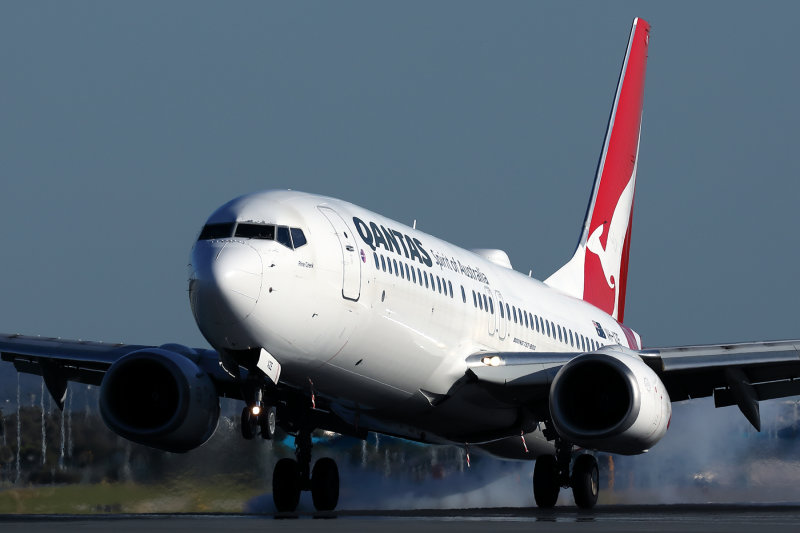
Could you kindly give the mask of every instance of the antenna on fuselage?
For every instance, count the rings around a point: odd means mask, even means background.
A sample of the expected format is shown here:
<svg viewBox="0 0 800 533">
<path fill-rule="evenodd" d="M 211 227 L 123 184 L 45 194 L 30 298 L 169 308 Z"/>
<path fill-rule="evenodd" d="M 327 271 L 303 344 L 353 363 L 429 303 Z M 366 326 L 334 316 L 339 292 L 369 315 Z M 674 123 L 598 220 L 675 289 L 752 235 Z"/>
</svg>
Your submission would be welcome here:
<svg viewBox="0 0 800 533">
<path fill-rule="evenodd" d="M 414 229 L 416 229 L 416 223 L 417 223 L 416 219 L 414 219 L 412 227 Z"/>
</svg>

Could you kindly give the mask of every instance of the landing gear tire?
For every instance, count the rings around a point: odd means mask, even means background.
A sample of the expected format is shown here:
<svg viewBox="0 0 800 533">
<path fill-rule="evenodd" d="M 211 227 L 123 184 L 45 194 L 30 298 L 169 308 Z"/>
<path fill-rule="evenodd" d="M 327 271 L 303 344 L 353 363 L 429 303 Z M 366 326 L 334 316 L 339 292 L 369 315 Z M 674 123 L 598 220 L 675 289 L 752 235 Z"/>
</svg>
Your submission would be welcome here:
<svg viewBox="0 0 800 533">
<path fill-rule="evenodd" d="M 332 511 L 336 507 L 339 497 L 339 477 L 338 468 L 334 460 L 328 457 L 324 457 L 316 461 L 312 472 L 311 483 L 311 489 L 314 506 L 318 511 Z"/>
<path fill-rule="evenodd" d="M 272 440 L 275 436 L 277 428 L 277 412 L 274 406 L 266 407 L 258 418 L 258 424 L 260 427 L 260 432 L 263 439 L 268 440 Z"/>
<path fill-rule="evenodd" d="M 548 509 L 553 508 L 556 504 L 560 490 L 560 486 L 558 468 L 556 457 L 552 455 L 544 455 L 537 458 L 535 462 L 533 478 L 533 490 L 536 503 L 538 507 Z"/>
<path fill-rule="evenodd" d="M 276 464 L 273 473 L 272 483 L 273 493 L 273 501 L 278 512 L 294 512 L 299 502 L 300 494 L 300 473 L 298 463 L 294 459 L 286 458 L 282 458 Z"/>
<path fill-rule="evenodd" d="M 582 454 L 576 459 L 571 477 L 571 483 L 574 499 L 577 506 L 581 509 L 590 509 L 594 507 L 597 501 L 599 493 L 599 472 L 596 459 L 592 455 L 586 454 Z"/>
<path fill-rule="evenodd" d="M 254 416 L 248 406 L 244 406 L 241 417 L 241 432 L 243 437 L 248 440 L 253 439 L 257 434 L 259 430 L 259 424 L 258 417 Z"/>
</svg>

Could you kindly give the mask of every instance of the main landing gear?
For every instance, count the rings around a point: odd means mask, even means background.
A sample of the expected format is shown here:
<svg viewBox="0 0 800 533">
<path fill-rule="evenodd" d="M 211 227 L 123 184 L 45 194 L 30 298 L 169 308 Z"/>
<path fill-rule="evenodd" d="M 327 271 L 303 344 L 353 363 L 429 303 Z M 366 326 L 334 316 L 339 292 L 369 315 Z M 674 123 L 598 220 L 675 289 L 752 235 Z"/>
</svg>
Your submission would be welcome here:
<svg viewBox="0 0 800 533">
<path fill-rule="evenodd" d="M 304 429 L 299 431 L 296 437 L 296 459 L 284 458 L 279 460 L 274 469 L 272 482 L 274 503 L 278 512 L 293 512 L 298 504 L 301 490 L 310 490 L 315 508 L 319 511 L 332 511 L 337 506 L 339 495 L 339 477 L 338 468 L 334 459 L 323 457 L 316 461 L 312 471 L 310 471 L 311 459 L 311 430 Z"/>
<path fill-rule="evenodd" d="M 581 509 L 591 509 L 597 502 L 599 491 L 599 472 L 596 460 L 592 455 L 584 454 L 577 457 L 572 467 L 572 472 L 570 476 L 571 445 L 557 442 L 556 455 L 546 455 L 538 457 L 535 463 L 533 479 L 533 489 L 535 501 L 540 508 L 554 508 L 561 488 L 571 487 L 576 505 Z"/>
</svg>

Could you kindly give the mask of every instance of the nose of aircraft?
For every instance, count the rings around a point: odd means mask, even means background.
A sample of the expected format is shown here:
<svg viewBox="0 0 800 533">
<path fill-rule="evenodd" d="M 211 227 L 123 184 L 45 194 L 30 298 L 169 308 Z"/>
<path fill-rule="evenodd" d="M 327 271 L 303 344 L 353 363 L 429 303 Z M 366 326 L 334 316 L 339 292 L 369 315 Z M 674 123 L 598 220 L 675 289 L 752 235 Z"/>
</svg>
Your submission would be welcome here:
<svg viewBox="0 0 800 533">
<path fill-rule="evenodd" d="M 262 263 L 260 255 L 256 250 L 247 244 L 236 242 L 215 243 L 199 241 L 192 252 L 192 265 L 193 271 L 190 281 L 190 300 L 192 309 L 198 323 L 225 325 L 243 321 L 252 313 L 260 296 L 262 280 Z"/>
</svg>

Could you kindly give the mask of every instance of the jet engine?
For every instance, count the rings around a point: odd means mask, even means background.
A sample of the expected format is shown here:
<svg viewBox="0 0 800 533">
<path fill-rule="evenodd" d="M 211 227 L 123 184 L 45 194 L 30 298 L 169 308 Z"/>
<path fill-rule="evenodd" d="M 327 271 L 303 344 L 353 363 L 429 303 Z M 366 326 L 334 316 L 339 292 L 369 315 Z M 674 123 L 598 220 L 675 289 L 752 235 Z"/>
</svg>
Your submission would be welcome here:
<svg viewBox="0 0 800 533">
<path fill-rule="evenodd" d="M 646 452 L 664 436 L 671 418 L 671 403 L 665 387 L 654 371 L 632 351 L 607 348 L 599 352 L 577 356 L 562 367 L 551 384 L 549 400 L 551 417 L 557 433 L 571 443 L 585 448 L 630 455 Z"/>
<path fill-rule="evenodd" d="M 116 361 L 105 375 L 101 385 L 99 406 L 101 415 L 106 425 L 117 434 L 136 443 L 171 452 L 182 453 L 202 445 L 209 439 L 216 429 L 220 412 L 218 396 L 211 378 L 190 359 L 182 354 L 160 348 L 149 348 L 128 354 Z"/>
</svg>

